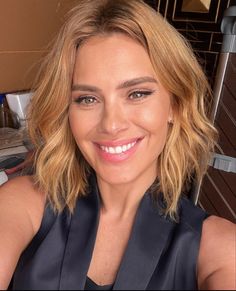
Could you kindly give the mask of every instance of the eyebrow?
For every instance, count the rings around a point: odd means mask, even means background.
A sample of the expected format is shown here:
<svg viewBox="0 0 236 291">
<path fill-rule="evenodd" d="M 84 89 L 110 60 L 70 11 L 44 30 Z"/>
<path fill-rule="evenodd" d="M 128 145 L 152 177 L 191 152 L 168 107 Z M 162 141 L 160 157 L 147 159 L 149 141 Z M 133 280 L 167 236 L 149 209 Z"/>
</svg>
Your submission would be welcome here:
<svg viewBox="0 0 236 291">
<path fill-rule="evenodd" d="M 155 78 L 147 76 L 143 77 L 140 77 L 125 81 L 118 85 L 119 86 L 115 89 L 119 89 L 118 90 L 127 88 L 138 85 L 144 83 L 153 83 L 158 84 L 157 80 Z M 99 88 L 98 87 L 84 84 L 73 84 L 72 87 L 72 91 L 83 91 L 96 92 L 100 92 L 103 91 Z"/>
</svg>

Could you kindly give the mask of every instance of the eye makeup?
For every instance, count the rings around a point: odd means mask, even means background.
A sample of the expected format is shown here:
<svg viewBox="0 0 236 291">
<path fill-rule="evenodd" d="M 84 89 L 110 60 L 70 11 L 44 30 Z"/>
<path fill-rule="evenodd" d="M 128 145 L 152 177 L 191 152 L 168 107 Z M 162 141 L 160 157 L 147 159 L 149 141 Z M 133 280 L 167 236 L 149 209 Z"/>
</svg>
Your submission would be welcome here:
<svg viewBox="0 0 236 291">
<path fill-rule="evenodd" d="M 129 98 L 132 100 L 137 101 L 142 100 L 153 94 L 156 91 L 152 90 L 137 90 L 133 91 L 133 92 L 129 94 Z"/>
</svg>

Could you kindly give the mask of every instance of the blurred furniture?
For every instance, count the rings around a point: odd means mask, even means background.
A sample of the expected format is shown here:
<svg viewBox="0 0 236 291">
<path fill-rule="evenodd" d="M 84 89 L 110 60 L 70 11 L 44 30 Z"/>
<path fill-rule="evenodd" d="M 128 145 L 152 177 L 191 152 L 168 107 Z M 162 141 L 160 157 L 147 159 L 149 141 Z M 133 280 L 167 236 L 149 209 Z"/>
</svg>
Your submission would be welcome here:
<svg viewBox="0 0 236 291">
<path fill-rule="evenodd" d="M 198 203 L 211 214 L 215 214 L 226 218 L 236 223 L 236 6 L 231 6 L 226 10 L 222 21 L 221 30 L 224 36 L 223 41 L 214 88 L 214 104 L 212 113 L 212 117 L 219 132 L 219 144 L 220 148 L 214 154 L 210 163 L 210 168 L 201 186 L 195 194 L 195 198 Z"/>
</svg>

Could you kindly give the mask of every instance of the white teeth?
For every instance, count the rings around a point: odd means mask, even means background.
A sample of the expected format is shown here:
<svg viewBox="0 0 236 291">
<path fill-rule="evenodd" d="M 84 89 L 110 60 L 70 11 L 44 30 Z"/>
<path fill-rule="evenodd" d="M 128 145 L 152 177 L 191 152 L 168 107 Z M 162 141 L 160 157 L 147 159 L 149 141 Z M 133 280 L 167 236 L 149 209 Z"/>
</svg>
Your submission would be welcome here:
<svg viewBox="0 0 236 291">
<path fill-rule="evenodd" d="M 131 148 L 136 144 L 136 140 L 135 142 L 125 145 L 121 146 L 113 147 L 100 146 L 101 149 L 106 152 L 112 154 L 122 154 L 120 153 L 125 152 Z"/>
<path fill-rule="evenodd" d="M 109 153 L 109 152 L 113 154 L 115 153 L 115 149 L 111 147 L 110 146 L 107 152 Z"/>
<path fill-rule="evenodd" d="M 119 154 L 123 152 L 121 151 L 123 151 L 121 146 L 117 146 L 119 147 L 113 148 L 115 149 L 115 153 Z"/>
<path fill-rule="evenodd" d="M 128 147 L 129 146 L 124 145 L 122 146 L 122 150 L 123 152 L 127 151 Z"/>
</svg>

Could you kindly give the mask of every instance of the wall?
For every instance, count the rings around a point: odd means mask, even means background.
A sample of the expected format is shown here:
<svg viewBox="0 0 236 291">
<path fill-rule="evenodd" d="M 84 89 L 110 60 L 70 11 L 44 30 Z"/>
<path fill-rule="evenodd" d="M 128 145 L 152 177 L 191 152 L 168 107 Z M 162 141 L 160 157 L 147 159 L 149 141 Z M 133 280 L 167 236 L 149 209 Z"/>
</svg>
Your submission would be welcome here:
<svg viewBox="0 0 236 291">
<path fill-rule="evenodd" d="M 36 74 L 40 65 L 41 60 L 47 51 L 49 44 L 64 21 L 65 14 L 77 0 L 0 0 L 0 93 L 12 92 L 30 89 Z"/>
<path fill-rule="evenodd" d="M 220 52 L 223 38 L 220 30 L 220 26 L 224 11 L 229 5 L 233 4 L 233 0 L 166 0 L 146 0 L 145 2 L 161 13 L 173 26 L 189 40 L 200 62 L 208 76 L 212 86 L 215 78 L 218 61 L 219 53 Z"/>
<path fill-rule="evenodd" d="M 28 89 L 30 86 L 38 69 L 42 56 L 46 53 L 48 44 L 53 38 L 63 22 L 66 13 L 76 2 L 76 0 L 52 0 L 48 1 L 42 0 L 0 0 L 0 34 L 1 38 L 0 45 L 0 92 L 20 90 Z M 220 48 L 221 48 L 222 38 L 220 31 L 220 24 L 224 10 L 234 1 L 230 0 L 196 0 L 192 1 L 188 0 L 146 0 L 146 2 L 161 13 L 184 35 L 189 39 L 212 84 L 215 76 Z M 203 10 L 195 12 L 190 10 Z M 192 6 L 187 4 L 189 3 L 193 3 Z"/>
</svg>

